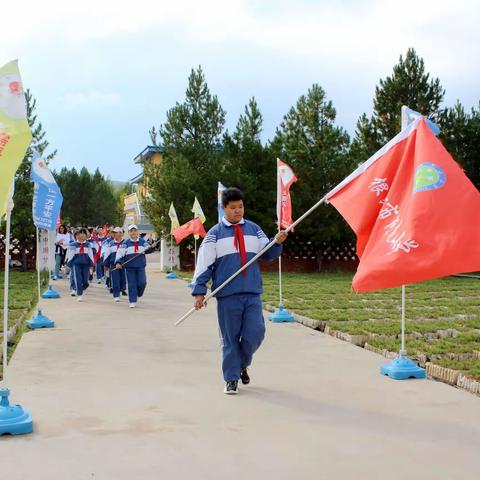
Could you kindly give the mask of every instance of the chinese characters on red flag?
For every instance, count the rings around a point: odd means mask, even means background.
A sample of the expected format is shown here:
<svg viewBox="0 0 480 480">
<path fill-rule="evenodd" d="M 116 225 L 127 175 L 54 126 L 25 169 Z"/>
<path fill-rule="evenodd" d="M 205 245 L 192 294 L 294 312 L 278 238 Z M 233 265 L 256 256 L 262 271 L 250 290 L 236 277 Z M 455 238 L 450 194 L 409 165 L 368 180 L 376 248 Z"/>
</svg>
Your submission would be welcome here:
<svg viewBox="0 0 480 480">
<path fill-rule="evenodd" d="M 350 225 L 357 235 L 357 253 L 361 261 L 353 281 L 353 288 L 357 291 L 370 291 L 423 281 L 453 274 L 480 270 L 480 193 L 432 132 L 423 119 L 419 119 L 401 132 L 329 194 L 326 199 L 332 203 Z"/>
</svg>

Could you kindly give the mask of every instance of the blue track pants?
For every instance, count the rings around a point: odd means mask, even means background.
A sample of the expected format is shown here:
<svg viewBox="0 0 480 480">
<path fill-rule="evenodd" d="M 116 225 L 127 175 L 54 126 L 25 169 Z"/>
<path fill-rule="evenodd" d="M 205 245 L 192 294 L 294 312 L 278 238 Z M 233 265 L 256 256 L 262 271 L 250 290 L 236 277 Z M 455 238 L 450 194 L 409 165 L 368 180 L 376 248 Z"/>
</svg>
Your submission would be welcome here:
<svg viewBox="0 0 480 480">
<path fill-rule="evenodd" d="M 142 297 L 146 287 L 146 277 L 145 268 L 125 268 L 127 287 L 129 302 L 132 303 L 136 303 L 138 298 L 138 297 Z"/>
<path fill-rule="evenodd" d="M 223 374 L 225 381 L 239 380 L 240 376 L 240 369 L 250 366 L 254 354 L 261 344 L 265 335 L 265 326 L 260 296 L 255 294 L 244 294 L 240 295 L 233 295 L 222 298 L 217 298 L 217 311 L 222 343 L 223 360 L 222 365 Z"/>
<path fill-rule="evenodd" d="M 81 296 L 86 289 L 88 288 L 89 284 L 89 264 L 77 264 L 72 267 L 74 274 L 74 278 L 75 288 L 77 296 Z"/>
<path fill-rule="evenodd" d="M 112 268 L 110 271 L 111 284 L 113 292 L 113 297 L 119 297 L 122 291 L 126 290 L 126 282 L 125 269 L 118 269 Z"/>
</svg>

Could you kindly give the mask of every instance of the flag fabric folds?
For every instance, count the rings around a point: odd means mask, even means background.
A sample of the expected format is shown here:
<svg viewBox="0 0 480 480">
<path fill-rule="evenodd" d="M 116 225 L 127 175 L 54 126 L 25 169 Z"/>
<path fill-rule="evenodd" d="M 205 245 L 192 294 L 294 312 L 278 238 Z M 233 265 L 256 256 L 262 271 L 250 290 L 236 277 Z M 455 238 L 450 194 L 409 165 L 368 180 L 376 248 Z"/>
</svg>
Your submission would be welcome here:
<svg viewBox="0 0 480 480">
<path fill-rule="evenodd" d="M 168 214 L 171 221 L 171 231 L 170 233 L 172 234 L 174 230 L 178 228 L 180 225 L 174 206 L 172 202 L 169 208 Z"/>
<path fill-rule="evenodd" d="M 206 232 L 202 224 L 200 217 L 196 217 L 188 222 L 172 231 L 172 234 L 175 238 L 178 245 L 182 240 L 190 235 L 198 235 L 203 238 L 206 236 Z"/>
<path fill-rule="evenodd" d="M 292 209 L 290 191 L 291 185 L 297 181 L 297 179 L 291 167 L 277 158 L 277 221 L 279 228 L 288 228 L 293 223 L 292 218 Z"/>
<path fill-rule="evenodd" d="M 57 223 L 60 216 L 60 212 L 63 201 L 63 196 L 52 174 L 48 168 L 45 161 L 38 152 L 34 152 L 32 159 L 31 178 L 34 183 L 34 193 L 32 210 L 34 223 L 37 228 L 42 228 L 51 231 L 55 231 L 57 227 Z"/>
<path fill-rule="evenodd" d="M 222 202 L 221 198 L 222 196 L 222 192 L 227 188 L 220 182 L 218 182 L 217 197 L 218 220 L 220 222 L 224 214 L 222 207 Z"/>
<path fill-rule="evenodd" d="M 423 281 L 453 274 L 480 270 L 480 193 L 436 137 L 423 118 L 418 118 L 389 142 L 327 195 L 327 201 L 332 203 L 350 225 L 357 235 L 357 251 L 360 261 L 352 286 L 357 291 L 370 291 Z"/>
<path fill-rule="evenodd" d="M 16 60 L 7 64 L 0 68 L 0 203 L 1 215 L 5 214 L 6 210 L 6 204 L 15 174 L 24 157 L 32 138 L 31 132 L 28 124 L 25 106 L 25 97 L 21 78 L 18 67 L 18 63 Z"/>
</svg>

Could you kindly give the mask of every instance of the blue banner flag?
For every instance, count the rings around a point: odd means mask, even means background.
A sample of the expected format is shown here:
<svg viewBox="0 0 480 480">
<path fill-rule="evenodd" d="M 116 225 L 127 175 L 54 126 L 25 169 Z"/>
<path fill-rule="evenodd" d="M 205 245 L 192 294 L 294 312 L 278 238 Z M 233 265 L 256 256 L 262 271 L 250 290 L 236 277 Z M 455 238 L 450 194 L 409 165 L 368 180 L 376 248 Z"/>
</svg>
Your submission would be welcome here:
<svg viewBox="0 0 480 480">
<path fill-rule="evenodd" d="M 221 200 L 223 190 L 227 189 L 226 188 L 221 182 L 218 182 L 217 199 L 218 197 L 218 221 L 220 222 L 224 214 L 222 207 L 222 198 Z"/>
<path fill-rule="evenodd" d="M 59 188 L 52 174 L 48 168 L 45 161 L 38 152 L 34 152 L 32 160 L 31 178 L 34 182 L 33 215 L 34 223 L 37 228 L 42 228 L 51 231 L 55 231 L 61 208 L 63 201 L 63 197 Z"/>
<path fill-rule="evenodd" d="M 440 132 L 440 129 L 437 124 L 434 123 L 423 115 L 405 106 L 403 108 L 408 120 L 407 125 L 408 125 L 412 123 L 419 118 L 425 118 L 425 121 L 432 131 L 437 137 Z"/>
</svg>

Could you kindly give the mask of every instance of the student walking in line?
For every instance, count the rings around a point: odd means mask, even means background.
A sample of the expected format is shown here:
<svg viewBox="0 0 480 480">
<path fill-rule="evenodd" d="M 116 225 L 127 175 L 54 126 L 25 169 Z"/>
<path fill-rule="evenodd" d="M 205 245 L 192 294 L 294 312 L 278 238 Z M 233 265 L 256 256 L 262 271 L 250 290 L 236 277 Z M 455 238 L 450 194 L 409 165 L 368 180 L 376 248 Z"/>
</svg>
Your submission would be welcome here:
<svg viewBox="0 0 480 480">
<path fill-rule="evenodd" d="M 147 282 L 145 269 L 146 265 L 146 259 L 145 254 L 153 253 L 153 250 L 143 238 L 139 238 L 138 229 L 136 225 L 129 225 L 128 230 L 129 238 L 126 239 L 120 247 L 116 255 L 115 259 L 116 269 L 125 269 L 129 302 L 129 308 L 135 308 L 139 297 L 143 297 Z"/>
<path fill-rule="evenodd" d="M 113 230 L 114 237 L 104 247 L 104 263 L 106 274 L 108 273 L 111 284 L 111 292 L 115 302 L 120 302 L 120 295 L 127 295 L 126 290 L 126 282 L 125 269 L 115 269 L 115 262 L 116 256 L 123 242 L 123 230 L 119 227 L 115 227 Z"/>
<path fill-rule="evenodd" d="M 79 302 L 83 302 L 83 294 L 89 285 L 89 275 L 93 274 L 94 260 L 94 251 L 91 242 L 87 241 L 87 230 L 83 228 L 77 232 L 77 240 L 71 243 L 67 251 L 67 265 L 73 270 L 76 297 Z"/>
<path fill-rule="evenodd" d="M 260 295 L 263 291 L 262 279 L 258 262 L 255 262 L 217 293 L 217 313 L 221 335 L 223 359 L 222 367 L 225 384 L 224 394 L 234 394 L 238 393 L 238 379 L 244 384 L 251 382 L 247 369 L 251 365 L 253 356 L 262 343 L 265 333 L 265 326 Z M 251 221 L 244 219 L 243 193 L 238 188 L 227 188 L 222 193 L 222 208 L 225 215 L 220 222 L 208 231 L 199 251 L 196 269 L 194 275 L 192 292 L 195 308 L 199 309 L 203 307 L 208 283 L 212 278 L 212 290 L 218 287 L 266 246 L 270 241 L 260 227 Z M 277 243 L 260 258 L 273 261 L 281 255 L 282 245 L 288 234 L 282 230 L 276 234 Z"/>
<path fill-rule="evenodd" d="M 101 283 L 104 276 L 104 264 L 102 258 L 102 249 L 104 245 L 108 238 L 105 234 L 104 227 L 99 226 L 96 230 L 96 234 L 92 237 L 95 243 L 96 252 L 94 257 L 96 277 L 97 279 L 97 283 Z"/>
<path fill-rule="evenodd" d="M 57 280 L 58 278 L 62 278 L 61 272 L 61 268 L 65 262 L 66 252 L 71 239 L 70 235 L 68 234 L 67 229 L 65 225 L 60 225 L 55 241 L 55 272 L 53 280 Z"/>
</svg>

